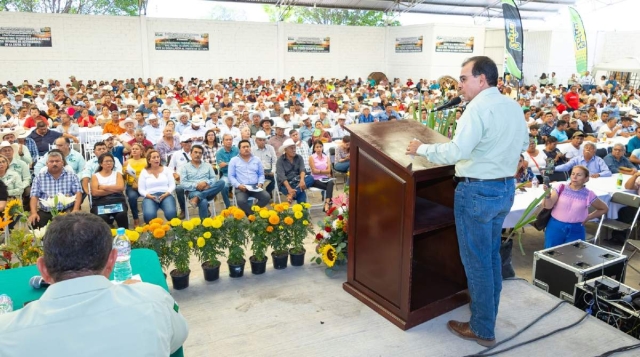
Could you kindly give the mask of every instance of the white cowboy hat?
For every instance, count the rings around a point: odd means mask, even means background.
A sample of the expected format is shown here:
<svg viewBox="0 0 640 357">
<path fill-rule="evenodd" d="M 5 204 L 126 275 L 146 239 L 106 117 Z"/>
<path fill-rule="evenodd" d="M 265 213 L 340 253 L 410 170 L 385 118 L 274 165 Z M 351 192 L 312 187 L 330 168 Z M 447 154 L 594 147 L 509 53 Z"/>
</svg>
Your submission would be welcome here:
<svg viewBox="0 0 640 357">
<path fill-rule="evenodd" d="M 232 118 L 233 122 L 232 121 L 232 126 L 235 125 L 236 121 L 236 117 L 234 116 L 233 112 L 225 112 L 223 115 L 223 121 L 226 121 L 227 118 Z"/>
<path fill-rule="evenodd" d="M 291 146 L 295 146 L 293 139 L 289 138 L 283 142 L 283 143 L 280 148 L 280 149 L 283 153 L 286 148 Z"/>
<path fill-rule="evenodd" d="M 23 127 L 17 126 L 19 127 L 11 128 L 6 128 L 0 131 L 0 141 L 4 141 L 5 136 L 10 134 L 14 134 L 16 138 L 19 138 L 20 136 L 25 134 L 25 131 Z M 21 138 L 27 138 L 25 137 L 29 135 L 28 134 L 23 137 Z"/>
<path fill-rule="evenodd" d="M 151 114 L 144 120 L 148 123 L 152 120 L 158 120 L 158 117 L 156 116 L 157 115 Z"/>
<path fill-rule="evenodd" d="M 137 124 L 137 121 L 131 118 L 127 118 L 123 120 L 122 119 L 119 123 L 119 125 L 122 129 L 126 129 L 125 125 L 128 123 L 132 123 Z"/>
<path fill-rule="evenodd" d="M 11 147 L 14 151 L 14 153 L 18 151 L 19 149 L 19 144 L 16 143 L 12 144 L 11 144 L 7 141 L 2 141 L 0 144 L 0 149 L 4 148 L 5 147 Z"/>
<path fill-rule="evenodd" d="M 200 126 L 205 123 L 202 117 L 198 115 L 196 115 L 192 117 L 190 121 L 191 124 L 196 126 Z"/>
<path fill-rule="evenodd" d="M 259 130 L 261 131 L 257 131 L 257 133 L 255 135 L 255 139 L 266 139 L 268 138 L 266 134 L 263 130 Z"/>
</svg>

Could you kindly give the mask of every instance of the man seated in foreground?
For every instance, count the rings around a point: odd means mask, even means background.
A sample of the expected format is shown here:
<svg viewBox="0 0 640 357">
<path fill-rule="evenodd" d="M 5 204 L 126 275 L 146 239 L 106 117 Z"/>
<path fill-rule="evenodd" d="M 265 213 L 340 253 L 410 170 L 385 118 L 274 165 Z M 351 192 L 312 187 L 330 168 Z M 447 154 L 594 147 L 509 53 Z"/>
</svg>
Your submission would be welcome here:
<svg viewBox="0 0 640 357">
<path fill-rule="evenodd" d="M 89 356 L 167 356 L 180 348 L 189 333 L 185 319 L 178 311 L 178 306 L 170 295 L 159 286 L 131 281 L 116 285 L 108 280 L 117 258 L 117 250 L 112 247 L 113 242 L 110 227 L 100 218 L 87 212 L 77 212 L 56 217 L 47 229 L 43 242 L 44 256 L 37 259 L 37 267 L 44 280 L 51 284 L 39 300 L 33 302 L 16 312 L 0 315 L 0 351 L 3 356 L 36 356 L 42 354 L 44 345 L 47 355 L 64 356 L 84 355 Z M 124 336 L 122 330 L 124 326 L 135 333 Z"/>
<path fill-rule="evenodd" d="M 624 174 L 634 174 L 637 170 L 635 166 L 625 155 L 625 146 L 620 143 L 616 143 L 613 147 L 611 153 L 604 157 L 604 161 L 612 173 L 613 174 L 621 173 Z"/>
<path fill-rule="evenodd" d="M 574 166 L 579 165 L 587 167 L 590 173 L 590 177 L 594 178 L 601 177 L 610 177 L 612 174 L 609 168 L 602 158 L 595 155 L 596 151 L 596 144 L 589 142 L 584 144 L 583 149 L 583 154 L 575 157 L 566 163 L 555 167 L 555 172 L 566 172 L 571 170 Z"/>
<path fill-rule="evenodd" d="M 228 175 L 231 184 L 236 190 L 236 198 L 238 206 L 248 215 L 252 214 L 248 201 L 249 197 L 257 198 L 257 206 L 264 207 L 269 204 L 270 196 L 263 188 L 265 179 L 263 166 L 261 160 L 256 156 L 252 155 L 250 142 L 242 139 L 239 143 L 240 154 L 230 160 Z"/>
</svg>

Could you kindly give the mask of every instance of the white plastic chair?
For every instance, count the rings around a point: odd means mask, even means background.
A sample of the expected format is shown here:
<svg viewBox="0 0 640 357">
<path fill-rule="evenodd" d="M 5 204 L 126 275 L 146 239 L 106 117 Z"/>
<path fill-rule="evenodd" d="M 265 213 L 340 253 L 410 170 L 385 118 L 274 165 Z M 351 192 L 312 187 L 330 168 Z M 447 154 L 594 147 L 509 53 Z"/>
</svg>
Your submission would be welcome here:
<svg viewBox="0 0 640 357">
<path fill-rule="evenodd" d="M 189 208 L 187 205 L 189 205 L 189 199 L 188 194 L 185 190 L 184 197 L 185 195 L 185 219 L 188 220 L 190 219 Z M 210 210 L 211 210 L 212 214 L 212 216 L 217 216 L 217 212 L 215 206 L 215 196 L 213 200 L 208 201 Z"/>
</svg>

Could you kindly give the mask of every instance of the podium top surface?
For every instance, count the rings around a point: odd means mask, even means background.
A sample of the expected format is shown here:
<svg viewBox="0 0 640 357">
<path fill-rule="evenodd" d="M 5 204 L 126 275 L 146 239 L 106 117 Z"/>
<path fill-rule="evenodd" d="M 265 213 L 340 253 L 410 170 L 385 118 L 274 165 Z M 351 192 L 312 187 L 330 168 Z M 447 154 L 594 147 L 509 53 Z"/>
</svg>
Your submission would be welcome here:
<svg viewBox="0 0 640 357">
<path fill-rule="evenodd" d="M 399 121 L 379 122 L 363 124 L 353 124 L 347 126 L 347 130 L 360 139 L 367 145 L 375 149 L 396 163 L 407 172 L 415 172 L 445 166 L 449 166 L 432 163 L 422 156 L 415 156 L 412 160 L 411 156 L 405 154 L 409 142 L 415 138 L 426 144 L 441 143 L 445 143 L 451 140 L 432 129 L 413 120 L 401 120 Z"/>
</svg>

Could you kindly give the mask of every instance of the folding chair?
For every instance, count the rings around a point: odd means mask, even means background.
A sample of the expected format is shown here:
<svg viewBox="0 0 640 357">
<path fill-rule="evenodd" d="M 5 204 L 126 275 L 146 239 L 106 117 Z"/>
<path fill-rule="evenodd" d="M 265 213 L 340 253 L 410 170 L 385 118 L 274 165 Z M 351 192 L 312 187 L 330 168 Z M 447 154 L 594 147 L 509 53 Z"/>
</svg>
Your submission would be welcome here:
<svg viewBox="0 0 640 357">
<path fill-rule="evenodd" d="M 596 218 L 600 221 L 599 222 L 598 227 L 595 234 L 593 235 L 587 233 L 585 239 L 586 242 L 593 243 L 594 245 L 598 245 L 598 239 L 600 232 L 601 223 L 603 219 L 603 216 L 601 216 Z M 595 207 L 594 209 L 591 205 L 588 209 L 589 214 L 590 214 L 595 211 Z"/>
<path fill-rule="evenodd" d="M 330 155 L 331 167 L 332 175 L 336 180 L 336 186 L 338 185 L 338 181 L 337 179 L 339 175 L 343 178 L 343 183 L 342 181 L 343 187 L 346 183 L 347 177 L 347 173 L 345 172 L 339 171 L 335 169 L 335 148 L 333 147 L 329 149 L 330 151 Z"/>
<path fill-rule="evenodd" d="M 316 187 L 309 187 L 308 189 L 311 193 L 312 194 L 315 192 L 320 192 L 321 194 L 321 199 L 320 203 L 316 204 L 312 204 L 310 207 L 310 209 L 318 208 L 322 208 L 324 207 L 326 191 Z"/>
<path fill-rule="evenodd" d="M 634 251 L 629 256 L 629 261 L 639 248 L 635 243 L 631 242 L 631 238 L 638 219 L 640 203 L 640 196 L 623 192 L 615 192 L 609 202 L 634 208 L 636 211 L 633 220 L 630 224 L 619 221 L 618 220 L 605 218 L 601 219 L 596 234 L 595 240 L 597 241 L 599 235 L 602 227 L 617 231 L 623 231 L 628 230 L 628 234 L 625 238 L 625 241 L 619 253 L 623 254 L 624 250 L 629 246 L 633 247 Z M 628 266 L 640 273 L 640 270 L 637 269 L 628 264 Z"/>
<path fill-rule="evenodd" d="M 184 194 L 185 198 L 185 220 L 189 220 L 190 218 L 189 209 L 188 204 L 189 206 L 189 199 L 187 191 L 186 190 Z M 217 216 L 217 212 L 215 206 L 215 196 L 213 200 L 208 201 L 210 210 L 211 210 L 212 214 L 212 216 Z"/>
</svg>

